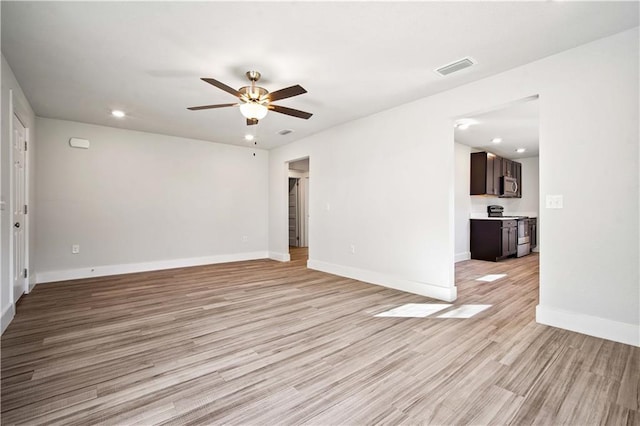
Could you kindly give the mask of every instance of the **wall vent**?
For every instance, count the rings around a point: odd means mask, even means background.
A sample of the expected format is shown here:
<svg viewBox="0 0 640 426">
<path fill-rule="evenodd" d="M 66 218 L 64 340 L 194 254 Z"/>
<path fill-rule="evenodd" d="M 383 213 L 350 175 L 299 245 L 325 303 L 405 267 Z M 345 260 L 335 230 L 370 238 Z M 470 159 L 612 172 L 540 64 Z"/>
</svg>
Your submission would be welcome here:
<svg viewBox="0 0 640 426">
<path fill-rule="evenodd" d="M 456 61 L 441 67 L 434 71 L 442 76 L 445 76 L 450 74 L 472 66 L 476 64 L 476 61 L 469 57 L 464 58 Z"/>
</svg>

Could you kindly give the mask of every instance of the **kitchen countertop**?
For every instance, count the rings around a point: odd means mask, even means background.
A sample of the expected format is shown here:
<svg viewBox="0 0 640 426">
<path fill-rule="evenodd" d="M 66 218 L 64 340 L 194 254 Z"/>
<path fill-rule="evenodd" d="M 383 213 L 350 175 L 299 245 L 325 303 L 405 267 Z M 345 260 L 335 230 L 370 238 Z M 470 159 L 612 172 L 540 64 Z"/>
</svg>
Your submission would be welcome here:
<svg viewBox="0 0 640 426">
<path fill-rule="evenodd" d="M 519 218 L 517 217 L 472 217 L 469 219 L 474 220 L 516 220 Z M 518 217 L 523 217 L 537 219 L 535 216 L 520 216 Z"/>
<path fill-rule="evenodd" d="M 470 219 L 476 219 L 499 220 L 503 220 L 516 219 L 512 216 L 523 217 L 532 218 L 537 219 L 537 212 L 515 212 L 503 213 L 503 217 L 488 217 L 487 212 L 476 212 L 470 214 Z M 510 216 L 512 217 L 505 217 L 506 216 Z"/>
<path fill-rule="evenodd" d="M 512 217 L 477 217 L 475 218 L 469 218 L 472 220 L 504 220 L 502 221 L 509 220 L 515 220 L 518 218 Z"/>
</svg>

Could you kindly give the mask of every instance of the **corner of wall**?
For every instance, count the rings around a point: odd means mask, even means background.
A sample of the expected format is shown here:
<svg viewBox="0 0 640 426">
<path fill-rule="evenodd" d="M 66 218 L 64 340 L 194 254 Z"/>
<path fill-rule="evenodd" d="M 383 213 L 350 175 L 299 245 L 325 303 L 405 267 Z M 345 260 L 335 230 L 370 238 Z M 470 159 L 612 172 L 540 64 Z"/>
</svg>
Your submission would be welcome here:
<svg viewBox="0 0 640 426">
<path fill-rule="evenodd" d="M 455 301 L 457 297 L 457 289 L 455 286 L 449 287 L 444 287 L 431 284 L 404 279 L 373 271 L 329 263 L 310 259 L 307 263 L 308 268 L 357 280 L 368 283 L 395 289 L 402 291 L 449 302 Z"/>
<path fill-rule="evenodd" d="M 270 259 L 282 262 L 289 262 L 290 260 L 290 254 L 288 253 L 273 252 L 269 252 L 269 256 L 268 256 Z"/>
<path fill-rule="evenodd" d="M 471 256 L 470 252 L 462 252 L 460 253 L 456 253 L 454 260 L 456 264 L 457 263 L 463 261 L 469 260 L 471 259 L 470 254 Z"/>
</svg>

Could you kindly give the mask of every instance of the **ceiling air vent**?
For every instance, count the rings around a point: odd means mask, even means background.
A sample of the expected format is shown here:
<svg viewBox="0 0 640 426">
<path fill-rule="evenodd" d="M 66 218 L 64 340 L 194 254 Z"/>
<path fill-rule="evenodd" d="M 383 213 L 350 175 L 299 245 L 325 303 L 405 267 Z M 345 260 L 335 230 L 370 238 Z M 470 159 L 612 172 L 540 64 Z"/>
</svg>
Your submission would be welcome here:
<svg viewBox="0 0 640 426">
<path fill-rule="evenodd" d="M 435 70 L 435 72 L 441 75 L 442 77 L 469 67 L 477 63 L 473 59 L 469 57 L 464 58 L 456 61 L 441 67 Z"/>
<path fill-rule="evenodd" d="M 291 129 L 283 129 L 277 132 L 280 135 L 284 135 L 282 136 L 289 134 L 293 132 L 293 130 Z"/>
</svg>

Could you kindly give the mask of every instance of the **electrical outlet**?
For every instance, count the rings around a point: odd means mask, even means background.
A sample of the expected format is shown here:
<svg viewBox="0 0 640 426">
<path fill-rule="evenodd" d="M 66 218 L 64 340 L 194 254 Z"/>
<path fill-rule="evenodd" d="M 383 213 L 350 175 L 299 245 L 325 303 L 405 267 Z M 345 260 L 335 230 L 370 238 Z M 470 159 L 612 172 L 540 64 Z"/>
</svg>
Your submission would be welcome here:
<svg viewBox="0 0 640 426">
<path fill-rule="evenodd" d="M 248 242 L 248 236 L 242 236 L 241 241 L 244 243 Z"/>
<path fill-rule="evenodd" d="M 352 254 L 355 254 L 356 249 L 355 246 L 356 245 L 351 244 L 350 249 Z"/>
<path fill-rule="evenodd" d="M 80 252 L 80 248 L 79 244 L 73 244 L 72 247 L 72 254 L 78 254 Z"/>
</svg>

